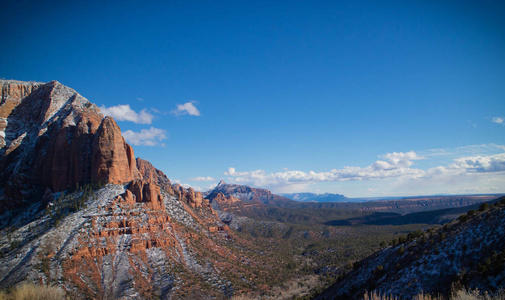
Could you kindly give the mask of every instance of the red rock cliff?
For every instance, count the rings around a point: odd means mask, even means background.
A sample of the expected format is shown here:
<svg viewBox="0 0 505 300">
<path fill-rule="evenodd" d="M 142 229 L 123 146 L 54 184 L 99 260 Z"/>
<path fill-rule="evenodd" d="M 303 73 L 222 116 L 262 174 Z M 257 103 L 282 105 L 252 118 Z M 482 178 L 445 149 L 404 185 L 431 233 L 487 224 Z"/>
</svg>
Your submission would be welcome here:
<svg viewBox="0 0 505 300">
<path fill-rule="evenodd" d="M 60 191 L 72 186 L 93 182 L 102 182 L 121 183 L 141 178 L 136 165 L 133 150 L 124 140 L 119 127 L 112 118 L 104 118 L 99 109 L 93 104 L 73 90 L 57 82 L 41 83 L 0 80 L 1 91 L 0 106 L 0 211 L 15 207 L 23 202 L 37 200 L 37 196 L 48 187 L 53 191 Z"/>
<path fill-rule="evenodd" d="M 91 174 L 91 182 L 100 182 L 121 183 L 140 178 L 140 174 L 137 169 L 133 149 L 130 145 L 127 144 L 121 134 L 120 128 L 111 117 L 105 117 L 95 134 L 92 147 Z"/>
</svg>

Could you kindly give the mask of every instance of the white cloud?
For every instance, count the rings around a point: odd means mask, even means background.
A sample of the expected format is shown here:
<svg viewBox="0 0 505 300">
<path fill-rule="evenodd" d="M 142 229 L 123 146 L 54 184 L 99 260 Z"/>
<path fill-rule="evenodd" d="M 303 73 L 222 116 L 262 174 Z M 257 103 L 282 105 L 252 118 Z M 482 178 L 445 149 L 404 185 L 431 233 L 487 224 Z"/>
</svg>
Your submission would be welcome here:
<svg viewBox="0 0 505 300">
<path fill-rule="evenodd" d="M 272 188 L 277 190 L 286 189 L 302 184 L 311 184 L 327 182 L 369 181 L 380 180 L 387 180 L 388 184 L 396 182 L 398 184 L 402 183 L 404 191 L 409 191 L 408 186 L 415 182 L 424 183 L 422 186 L 447 184 L 448 188 L 453 183 L 476 182 L 478 176 L 489 178 L 493 173 L 497 179 L 505 176 L 505 153 L 486 156 L 472 156 L 454 159 L 449 165 L 433 167 L 427 170 L 412 167 L 416 160 L 427 159 L 412 151 L 406 153 L 400 152 L 395 152 L 380 156 L 384 160 L 379 160 L 366 167 L 347 166 L 340 169 L 334 169 L 324 172 L 310 172 L 288 170 L 269 174 L 262 170 L 239 172 L 231 166 L 224 174 L 228 176 L 228 181 L 233 183 Z"/>
<path fill-rule="evenodd" d="M 492 120 L 493 123 L 502 124 L 500 125 L 505 125 L 505 118 L 503 117 L 493 117 Z"/>
<path fill-rule="evenodd" d="M 479 155 L 477 154 L 484 155 L 489 155 L 501 153 L 505 151 L 505 145 L 500 145 L 492 143 L 487 143 L 489 144 L 471 145 L 453 148 L 445 148 L 431 149 L 418 152 L 424 157 L 429 158 L 435 156 L 460 156 Z"/>
<path fill-rule="evenodd" d="M 307 172 L 290 170 L 282 172 L 267 174 L 264 170 L 259 170 L 243 172 L 237 172 L 235 168 L 231 167 L 224 174 L 228 176 L 230 181 L 243 184 L 250 184 L 258 186 L 273 186 L 290 184 L 311 183 L 333 181 L 354 181 L 391 178 L 402 176 L 407 177 L 418 177 L 424 174 L 424 170 L 410 168 L 414 160 L 425 159 L 418 155 L 414 151 L 403 153 L 391 153 L 381 156 L 384 160 L 377 161 L 367 167 L 351 167 L 347 166 L 341 169 L 335 169 L 325 172 L 317 172 L 311 171 Z"/>
<path fill-rule="evenodd" d="M 188 114 L 192 116 L 200 116 L 200 112 L 199 111 L 194 104 L 195 102 L 196 101 L 192 101 L 182 104 L 177 104 L 177 109 L 173 110 L 171 113 L 178 115 L 181 115 Z"/>
<path fill-rule="evenodd" d="M 455 163 L 449 167 L 457 169 L 463 168 L 468 171 L 481 172 L 498 172 L 505 171 L 505 153 L 489 156 L 480 156 L 461 158 L 455 159 Z"/>
<path fill-rule="evenodd" d="M 210 181 L 216 181 L 216 179 L 212 177 L 208 176 L 204 177 L 200 176 L 198 177 L 190 178 L 189 181 L 205 182 Z"/>
<path fill-rule="evenodd" d="M 215 188 L 216 184 L 214 183 L 203 187 L 181 182 L 181 180 L 175 179 L 170 181 L 175 184 L 179 184 L 183 187 L 187 189 L 187 188 L 191 188 L 197 192 L 204 192 L 212 189 Z"/>
<path fill-rule="evenodd" d="M 164 144 L 160 142 L 167 139 L 167 134 L 165 130 L 152 127 L 149 129 L 143 129 L 139 132 L 134 132 L 130 130 L 123 132 L 123 136 L 127 142 L 134 145 L 155 146 L 159 145 L 164 146 Z"/>
<path fill-rule="evenodd" d="M 400 152 L 387 153 L 386 155 L 379 156 L 382 158 L 387 159 L 387 161 L 377 161 L 371 166 L 376 170 L 391 170 L 401 168 L 408 168 L 413 164 L 412 160 L 421 160 L 426 158 L 420 156 L 413 151 L 404 153 Z"/>
<path fill-rule="evenodd" d="M 129 121 L 140 124 L 151 124 L 154 118 L 154 116 L 147 111 L 147 109 L 142 110 L 138 113 L 131 109 L 130 104 L 120 105 L 108 107 L 102 106 L 99 108 L 104 115 L 113 117 L 115 120 L 122 121 Z"/>
</svg>

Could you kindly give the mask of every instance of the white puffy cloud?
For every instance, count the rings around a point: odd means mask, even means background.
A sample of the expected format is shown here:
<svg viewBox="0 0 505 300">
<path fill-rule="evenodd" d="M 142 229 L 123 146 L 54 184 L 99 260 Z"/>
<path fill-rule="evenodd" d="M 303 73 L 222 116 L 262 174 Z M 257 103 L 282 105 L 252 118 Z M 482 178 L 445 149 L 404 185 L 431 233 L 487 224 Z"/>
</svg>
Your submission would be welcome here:
<svg viewBox="0 0 505 300">
<path fill-rule="evenodd" d="M 388 179 L 406 183 L 418 180 L 426 182 L 435 182 L 439 180 L 443 182 L 459 181 L 463 178 L 467 180 L 476 174 L 505 172 L 505 153 L 487 156 L 473 156 L 454 159 L 453 163 L 447 166 L 439 166 L 425 170 L 418 168 L 412 168 L 415 160 L 427 159 L 413 151 L 403 153 L 389 153 L 379 157 L 385 160 L 379 160 L 366 167 L 347 166 L 343 168 L 322 172 L 308 171 L 310 172 L 288 170 L 269 174 L 262 170 L 239 172 L 231 166 L 224 174 L 228 176 L 228 181 L 233 183 L 250 185 L 262 187 L 273 187 L 277 189 L 284 188 L 295 185 L 329 182 L 384 180 Z"/>
<path fill-rule="evenodd" d="M 354 181 L 391 178 L 402 176 L 413 178 L 423 176 L 424 170 L 410 168 L 414 160 L 425 159 L 418 155 L 414 151 L 404 153 L 391 153 L 381 156 L 384 160 L 377 161 L 366 167 L 351 167 L 347 166 L 341 169 L 334 169 L 324 172 L 317 172 L 311 171 L 307 172 L 292 170 L 267 174 L 264 170 L 259 170 L 243 172 L 237 172 L 235 168 L 231 167 L 223 174 L 227 175 L 232 182 L 244 184 L 250 184 L 258 186 L 275 186 L 279 185 L 309 183 L 336 181 Z"/>
<path fill-rule="evenodd" d="M 135 132 L 130 130 L 123 132 L 123 136 L 128 143 L 135 145 L 153 146 L 164 145 L 160 142 L 167 139 L 167 134 L 165 130 L 157 128 L 152 127 L 149 129 L 143 129 L 139 132 Z"/>
<path fill-rule="evenodd" d="M 412 160 L 418 160 L 425 159 L 424 157 L 420 156 L 413 151 L 404 153 L 402 152 L 396 153 L 398 152 L 388 153 L 379 157 L 386 159 L 388 161 L 382 161 L 380 160 L 373 163 L 371 167 L 375 170 L 392 170 L 402 168 L 408 168 L 413 164 Z"/>
<path fill-rule="evenodd" d="M 188 114 L 192 116 L 200 116 L 200 112 L 199 111 L 194 104 L 195 102 L 193 101 L 188 102 L 183 104 L 177 104 L 177 109 L 173 110 L 171 113 L 178 115 L 181 115 Z"/>
<path fill-rule="evenodd" d="M 415 152 L 414 151 L 410 151 L 405 153 L 401 152 L 398 152 L 388 153 L 380 157 L 386 159 L 394 166 L 399 167 L 407 167 L 413 165 L 412 161 L 417 160 L 422 160 L 426 158 L 419 155 Z"/>
<path fill-rule="evenodd" d="M 113 117 L 115 120 L 122 121 L 129 121 L 140 124 L 151 124 L 154 118 L 155 117 L 146 110 L 148 109 L 143 109 L 138 113 L 131 109 L 129 103 L 124 105 L 120 105 L 108 107 L 102 106 L 99 108 L 104 115 Z"/>
<path fill-rule="evenodd" d="M 464 169 L 468 171 L 481 172 L 498 172 L 505 171 L 505 153 L 489 156 L 478 156 L 462 158 L 455 159 L 455 163 L 450 168 L 457 169 Z"/>
<path fill-rule="evenodd" d="M 493 117 L 492 120 L 493 124 L 494 123 L 505 125 L 505 118 L 503 117 Z"/>
<path fill-rule="evenodd" d="M 208 176 L 200 176 L 198 177 L 190 178 L 189 181 L 204 182 L 212 181 L 216 181 L 216 179 L 212 177 Z"/>
</svg>

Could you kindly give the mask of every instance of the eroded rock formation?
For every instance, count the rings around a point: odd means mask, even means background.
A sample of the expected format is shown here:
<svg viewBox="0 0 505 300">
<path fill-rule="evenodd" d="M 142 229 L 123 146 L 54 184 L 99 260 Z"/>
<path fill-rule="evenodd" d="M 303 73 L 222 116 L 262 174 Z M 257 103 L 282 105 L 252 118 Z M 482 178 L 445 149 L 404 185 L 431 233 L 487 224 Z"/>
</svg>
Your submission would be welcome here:
<svg viewBox="0 0 505 300">
<path fill-rule="evenodd" d="M 174 194 L 171 183 L 167 176 L 161 171 L 157 169 L 149 162 L 138 157 L 136 160 L 137 169 L 139 170 L 140 174 L 145 181 L 153 183 L 157 185 L 162 189 L 166 190 L 170 194 Z"/>
<path fill-rule="evenodd" d="M 153 183 L 143 180 L 136 180 L 129 183 L 126 192 L 120 196 L 123 199 L 118 199 L 119 201 L 132 204 L 137 203 L 147 203 L 151 209 L 162 210 L 164 209 L 163 201 L 163 197 L 161 193 L 160 187 Z"/>
<path fill-rule="evenodd" d="M 122 183 L 141 178 L 135 162 L 133 150 L 123 139 L 119 127 L 112 118 L 104 118 L 97 106 L 93 104 L 73 90 L 55 81 L 47 83 L 24 82 L 7 80 L 1 80 L 0 117 L 0 211 L 16 207 L 27 201 L 39 200 L 45 189 L 49 187 L 54 193 L 79 184 L 98 182 Z"/>
<path fill-rule="evenodd" d="M 202 192 L 195 192 L 193 188 L 188 188 L 186 189 L 179 184 L 174 184 L 172 187 L 174 193 L 181 201 L 185 201 L 188 205 L 194 208 L 199 207 L 209 207 L 209 203 L 207 199 L 204 199 L 201 193 Z"/>
</svg>

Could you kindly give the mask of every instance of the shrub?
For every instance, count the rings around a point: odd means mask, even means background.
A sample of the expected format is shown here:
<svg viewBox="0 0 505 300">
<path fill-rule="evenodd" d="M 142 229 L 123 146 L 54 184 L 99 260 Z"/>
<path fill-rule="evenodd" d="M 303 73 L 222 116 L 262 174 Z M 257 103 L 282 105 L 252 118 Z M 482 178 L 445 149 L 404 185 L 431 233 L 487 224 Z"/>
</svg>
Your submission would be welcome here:
<svg viewBox="0 0 505 300">
<path fill-rule="evenodd" d="M 382 277 L 386 272 L 382 264 L 380 264 L 374 269 L 373 274 L 377 277 Z"/>
<path fill-rule="evenodd" d="M 424 236 L 424 235 L 423 231 L 419 230 L 415 231 L 413 231 L 409 233 L 408 233 L 407 237 L 407 241 L 411 241 L 418 238 L 422 236 Z"/>
<path fill-rule="evenodd" d="M 469 217 L 468 215 L 464 214 L 465 215 L 460 215 L 458 218 L 458 220 L 462 223 L 468 221 Z"/>
<path fill-rule="evenodd" d="M 479 211 L 485 211 L 489 209 L 489 204 L 487 203 L 482 203 L 479 207 Z"/>
<path fill-rule="evenodd" d="M 61 289 L 57 287 L 51 286 L 40 286 L 30 283 L 25 283 L 13 289 L 10 293 L 0 292 L 0 300 L 62 300 L 66 299 L 65 292 Z"/>
</svg>

